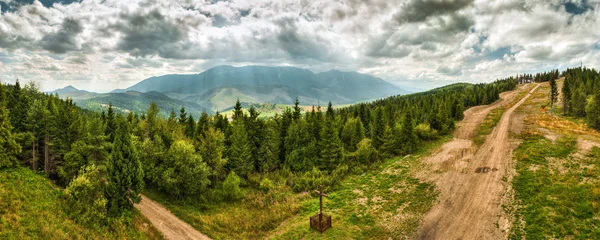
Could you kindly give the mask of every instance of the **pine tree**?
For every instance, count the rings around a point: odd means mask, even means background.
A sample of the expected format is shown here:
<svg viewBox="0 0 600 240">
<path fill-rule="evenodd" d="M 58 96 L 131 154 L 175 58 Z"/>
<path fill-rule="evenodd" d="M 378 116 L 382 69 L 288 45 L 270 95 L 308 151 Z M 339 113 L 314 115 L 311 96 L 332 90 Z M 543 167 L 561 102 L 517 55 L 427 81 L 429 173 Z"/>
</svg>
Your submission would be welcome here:
<svg viewBox="0 0 600 240">
<path fill-rule="evenodd" d="M 288 167 L 293 171 L 300 172 L 309 171 L 316 164 L 318 157 L 318 148 L 316 140 L 313 138 L 308 130 L 308 125 L 305 120 L 301 118 L 297 121 L 292 122 L 292 123 L 287 131 L 287 135 L 284 140 L 285 154 L 285 160 L 284 165 Z"/>
<path fill-rule="evenodd" d="M 106 117 L 106 126 L 105 135 L 107 135 L 109 137 L 110 141 L 114 141 L 115 133 L 117 127 L 116 125 L 115 118 L 115 114 L 113 108 L 112 102 L 109 102 L 109 105 Z"/>
<path fill-rule="evenodd" d="M 371 136 L 372 142 L 372 146 L 376 148 L 377 149 L 379 149 L 383 143 L 384 133 L 386 124 L 384 121 L 383 111 L 382 111 L 381 107 L 377 107 L 374 112 L 373 121 L 372 119 L 373 126 L 371 127 L 372 131 Z"/>
<path fill-rule="evenodd" d="M 293 119 L 296 120 L 300 119 L 301 115 L 301 110 L 299 106 L 299 100 L 297 97 L 294 103 Z"/>
<path fill-rule="evenodd" d="M 235 120 L 240 119 L 238 120 L 243 120 L 244 116 L 243 110 L 240 102 L 238 98 L 234 107 L 233 116 L 232 114 L 232 119 Z"/>
<path fill-rule="evenodd" d="M 141 199 L 139 194 L 143 189 L 143 172 L 141 164 L 135 149 L 132 143 L 127 127 L 123 124 L 119 124 L 119 126 L 115 133 L 114 147 L 106 166 L 107 170 L 106 179 L 108 183 L 106 189 L 106 196 L 108 200 L 107 208 L 108 212 L 111 216 L 119 216 L 123 214 L 124 210 L 132 209 L 133 203 L 139 203 Z"/>
<path fill-rule="evenodd" d="M 228 157 L 227 168 L 237 173 L 241 176 L 246 177 L 254 168 L 251 157 L 251 149 L 249 140 L 242 121 L 240 120 L 233 120 L 232 133 L 230 137 L 231 144 L 228 150 Z"/>
<path fill-rule="evenodd" d="M 181 125 L 182 123 L 182 125 L 186 123 L 188 119 L 186 111 L 184 107 L 182 106 L 180 110 L 179 120 L 178 118 L 178 120 Z"/>
<path fill-rule="evenodd" d="M 146 134 L 146 138 L 154 139 L 154 135 L 157 133 L 158 129 L 158 118 L 159 118 L 158 114 L 160 110 L 155 102 L 151 102 L 150 106 L 146 112 L 146 122 L 147 124 L 145 134 Z"/>
<path fill-rule="evenodd" d="M 400 154 L 405 155 L 414 152 L 417 148 L 418 141 L 418 137 L 414 130 L 414 125 L 412 115 L 409 111 L 406 113 L 402 126 L 402 129 L 400 133 L 400 141 L 401 149 Z"/>
<path fill-rule="evenodd" d="M 196 135 L 203 136 L 208 130 L 208 129 L 211 125 L 210 118 L 208 114 L 204 111 L 203 111 L 200 116 L 198 122 L 197 129 L 196 127 L 197 133 Z"/>
<path fill-rule="evenodd" d="M 557 100 L 558 95 L 557 84 L 555 79 L 551 79 L 550 82 L 551 91 L 550 92 L 550 98 L 551 112 L 553 113 L 554 108 L 554 104 Z"/>
<path fill-rule="evenodd" d="M 193 138 L 195 134 L 196 130 L 196 123 L 192 115 L 190 114 L 187 120 L 185 128 L 185 135 L 189 138 Z"/>
<path fill-rule="evenodd" d="M 177 120 L 177 116 L 175 110 L 172 108 L 170 112 L 169 118 L 167 119 L 168 125 L 173 125 L 175 124 Z"/>
<path fill-rule="evenodd" d="M 335 119 L 330 119 L 332 120 L 327 120 L 321 133 L 320 150 L 321 164 L 319 164 L 322 169 L 326 169 L 330 171 L 334 170 L 338 164 L 342 162 L 343 158 L 343 145 L 338 135 L 337 127 L 336 129 L 335 124 Z"/>
<path fill-rule="evenodd" d="M 258 151 L 257 168 L 259 171 L 265 173 L 273 170 L 280 165 L 279 158 L 279 147 L 280 141 L 276 123 L 272 121 L 268 121 L 263 129 L 263 138 L 262 142 Z"/>
<path fill-rule="evenodd" d="M 5 94 L 2 86 L 0 86 L 0 95 L 2 95 L 0 105 L 0 168 L 7 167 L 12 167 L 17 165 L 18 163 L 17 157 L 21 151 L 21 146 L 18 145 L 16 141 L 16 137 L 13 133 L 13 128 L 9 117 L 9 113 L 4 104 L 4 98 Z"/>
<path fill-rule="evenodd" d="M 571 97 L 571 89 L 570 84 L 571 86 L 569 79 L 565 78 L 565 80 L 563 84 L 562 93 L 563 112 L 564 116 L 565 115 L 569 112 L 569 108 Z"/>
</svg>

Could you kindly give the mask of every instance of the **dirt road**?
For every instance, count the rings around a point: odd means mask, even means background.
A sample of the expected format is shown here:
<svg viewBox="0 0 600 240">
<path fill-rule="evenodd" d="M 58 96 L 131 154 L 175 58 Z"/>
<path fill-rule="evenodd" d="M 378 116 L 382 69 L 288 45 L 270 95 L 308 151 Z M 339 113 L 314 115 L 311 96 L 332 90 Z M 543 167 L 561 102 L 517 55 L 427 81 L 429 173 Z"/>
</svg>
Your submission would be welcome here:
<svg viewBox="0 0 600 240">
<path fill-rule="evenodd" d="M 140 210 L 143 215 L 147 217 L 154 226 L 163 234 L 165 238 L 174 240 L 185 239 L 210 239 L 210 238 L 196 230 L 188 224 L 179 219 L 163 206 L 141 194 L 142 198 L 140 203 L 135 205 L 136 208 Z"/>
<path fill-rule="evenodd" d="M 506 239 L 509 222 L 503 215 L 501 204 L 502 195 L 507 189 L 507 183 L 501 179 L 511 170 L 511 148 L 509 142 L 509 130 L 511 114 L 519 106 L 531 95 L 527 93 L 521 100 L 505 111 L 497 125 L 480 148 L 473 146 L 472 139 L 478 127 L 492 109 L 509 104 L 518 91 L 524 91 L 524 85 L 519 90 L 503 93 L 500 100 L 491 105 L 475 107 L 465 111 L 465 118 L 459 125 L 454 135 L 454 139 L 442 146 L 441 150 L 424 160 L 431 165 L 430 172 L 422 174 L 423 178 L 434 181 L 440 191 L 439 202 L 426 214 L 419 232 L 419 238 L 425 239 Z M 529 93 L 533 93 L 539 86 L 535 86 Z"/>
</svg>

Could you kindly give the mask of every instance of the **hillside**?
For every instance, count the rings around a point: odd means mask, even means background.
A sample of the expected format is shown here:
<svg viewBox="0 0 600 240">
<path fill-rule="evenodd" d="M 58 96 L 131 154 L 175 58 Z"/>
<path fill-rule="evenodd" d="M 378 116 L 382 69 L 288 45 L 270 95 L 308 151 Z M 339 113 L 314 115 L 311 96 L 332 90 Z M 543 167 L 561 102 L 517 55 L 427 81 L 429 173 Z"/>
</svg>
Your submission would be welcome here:
<svg viewBox="0 0 600 240">
<path fill-rule="evenodd" d="M 36 238 L 55 239 L 163 239 L 159 232 L 150 225 L 146 219 L 136 213 L 133 221 L 135 228 L 128 228 L 118 224 L 114 225 L 120 230 L 114 232 L 103 229 L 94 229 L 78 224 L 68 217 L 63 208 L 65 204 L 63 191 L 46 178 L 26 168 L 18 168 L 14 169 L 0 169 L 0 239 L 32 239 Z"/>
<path fill-rule="evenodd" d="M 407 93 L 406 91 L 379 78 L 355 72 L 343 72 L 335 70 L 316 74 L 306 69 L 291 67 L 246 66 L 242 67 L 224 66 L 217 66 L 199 74 L 183 75 L 167 75 L 149 78 L 124 90 L 115 90 L 115 92 L 134 91 L 144 92 L 155 91 L 164 93 L 170 97 L 193 102 L 210 108 L 214 110 L 220 110 L 234 105 L 232 99 L 238 98 L 243 102 L 264 103 L 291 104 L 298 97 L 303 104 L 314 105 L 326 103 L 330 101 L 336 104 L 343 104 Z"/>
<path fill-rule="evenodd" d="M 78 105 L 83 108 L 94 111 L 102 111 L 108 108 L 109 103 L 112 103 L 115 109 L 124 113 L 132 112 L 141 113 L 146 111 L 151 102 L 155 102 L 161 110 L 160 115 L 164 117 L 168 116 L 173 108 L 177 113 L 181 107 L 185 107 L 187 112 L 192 114 L 196 119 L 204 110 L 208 113 L 214 113 L 210 109 L 195 103 L 174 99 L 167 96 L 159 92 L 147 92 L 145 93 L 133 91 L 118 93 L 95 93 L 77 89 L 71 86 L 63 88 L 48 93 L 57 94 L 62 98 L 70 98 Z"/>
</svg>

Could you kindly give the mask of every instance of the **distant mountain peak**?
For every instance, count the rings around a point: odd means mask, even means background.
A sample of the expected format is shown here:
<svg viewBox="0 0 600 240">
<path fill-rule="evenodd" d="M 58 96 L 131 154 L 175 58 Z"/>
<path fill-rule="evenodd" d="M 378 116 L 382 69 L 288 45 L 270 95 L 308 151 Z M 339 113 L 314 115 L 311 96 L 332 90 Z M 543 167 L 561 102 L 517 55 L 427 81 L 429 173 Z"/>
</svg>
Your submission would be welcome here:
<svg viewBox="0 0 600 240">
<path fill-rule="evenodd" d="M 58 89 L 55 90 L 48 93 L 63 95 L 62 94 L 77 92 L 86 92 L 88 91 L 80 90 L 76 88 L 71 85 L 68 85 L 68 86 Z"/>
</svg>

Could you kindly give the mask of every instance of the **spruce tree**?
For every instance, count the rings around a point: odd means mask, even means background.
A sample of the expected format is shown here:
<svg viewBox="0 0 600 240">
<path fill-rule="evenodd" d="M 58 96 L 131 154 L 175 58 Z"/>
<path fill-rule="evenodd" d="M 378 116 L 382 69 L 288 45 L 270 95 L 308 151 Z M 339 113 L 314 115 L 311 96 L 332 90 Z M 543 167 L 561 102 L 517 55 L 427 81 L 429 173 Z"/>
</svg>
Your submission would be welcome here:
<svg viewBox="0 0 600 240">
<path fill-rule="evenodd" d="M 188 119 L 186 111 L 184 107 L 182 106 L 180 110 L 179 120 L 178 118 L 178 120 L 181 125 L 182 123 L 182 125 L 186 123 Z"/>
<path fill-rule="evenodd" d="M 280 165 L 279 158 L 279 147 L 280 141 L 276 123 L 273 121 L 267 121 L 267 122 L 263 129 L 263 139 L 259 149 L 258 150 L 257 169 L 261 172 L 265 173 L 273 170 Z"/>
<path fill-rule="evenodd" d="M 376 148 L 377 149 L 379 149 L 383 143 L 384 134 L 385 128 L 386 125 L 381 107 L 377 107 L 374 112 L 373 121 L 372 119 L 373 126 L 371 127 L 372 131 L 371 136 L 372 142 L 372 146 Z"/>
<path fill-rule="evenodd" d="M 115 138 L 112 151 L 106 167 L 107 170 L 106 179 L 108 183 L 106 187 L 106 196 L 108 200 L 107 208 L 108 212 L 111 216 L 120 216 L 126 210 L 132 209 L 133 203 L 139 203 L 141 199 L 139 194 L 143 189 L 143 172 L 141 163 L 134 147 L 128 130 L 125 124 L 119 123 L 115 133 Z"/>
<path fill-rule="evenodd" d="M 414 130 L 414 125 L 412 115 L 409 111 L 405 116 L 400 134 L 400 141 L 401 149 L 400 154 L 405 155 L 414 152 L 417 148 L 418 141 L 418 137 Z"/>
<path fill-rule="evenodd" d="M 335 124 L 335 119 L 327 120 L 325 125 L 321 133 L 320 150 L 321 164 L 320 164 L 321 169 L 325 169 L 331 171 L 335 169 L 340 162 L 341 164 L 343 157 L 343 145 L 338 135 L 337 127 L 336 129 Z"/>
<path fill-rule="evenodd" d="M 17 165 L 18 163 L 17 157 L 21 151 L 21 146 L 18 145 L 16 141 L 16 135 L 12 132 L 13 128 L 11 124 L 8 111 L 4 105 L 4 103 L 0 102 L 0 168 L 7 167 L 12 167 Z M 0 85 L 0 91 L 3 91 L 3 89 Z M 0 94 L 4 95 L 4 93 L 0 93 Z"/>
<path fill-rule="evenodd" d="M 253 170 L 254 166 L 252 162 L 251 155 L 251 148 L 247 133 L 246 133 L 243 122 L 240 120 L 233 120 L 232 133 L 230 137 L 231 144 L 228 150 L 228 157 L 227 168 L 237 173 L 241 176 L 245 177 Z"/>
<path fill-rule="evenodd" d="M 185 135 L 189 138 L 193 138 L 195 134 L 196 130 L 196 123 L 192 115 L 190 114 L 187 120 L 185 128 Z"/>
<path fill-rule="evenodd" d="M 301 110 L 299 106 L 299 100 L 297 97 L 294 103 L 293 119 L 296 120 L 298 120 L 301 116 Z"/>
<path fill-rule="evenodd" d="M 555 79 L 551 79 L 550 82 L 551 91 L 550 92 L 550 96 L 551 112 L 553 113 L 554 108 L 554 104 L 557 100 L 558 95 L 557 84 Z"/>
<path fill-rule="evenodd" d="M 109 102 L 109 106 L 108 109 L 106 116 L 106 124 L 105 135 L 107 135 L 108 136 L 110 141 L 114 141 L 115 133 L 117 127 L 116 125 L 115 118 L 115 114 L 113 108 L 112 102 Z"/>
<path fill-rule="evenodd" d="M 234 109 L 232 117 L 233 120 L 243 120 L 244 116 L 243 110 L 240 102 L 238 98 L 234 107 Z"/>
</svg>

